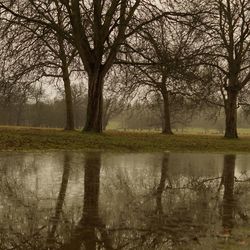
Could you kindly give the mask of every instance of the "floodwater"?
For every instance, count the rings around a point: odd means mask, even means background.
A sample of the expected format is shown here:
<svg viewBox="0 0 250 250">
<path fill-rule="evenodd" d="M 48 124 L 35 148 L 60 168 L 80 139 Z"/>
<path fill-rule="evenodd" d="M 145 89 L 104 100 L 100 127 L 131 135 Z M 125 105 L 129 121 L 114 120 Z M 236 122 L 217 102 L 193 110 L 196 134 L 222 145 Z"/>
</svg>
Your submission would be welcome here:
<svg viewBox="0 0 250 250">
<path fill-rule="evenodd" d="M 181 153 L 145 153 L 52 152 L 48 153 L 0 153 L 0 250 L 41 250 L 45 249 L 76 250 L 84 249 L 89 250 L 105 249 L 109 250 L 120 249 L 155 249 L 159 250 L 170 249 L 200 249 L 204 250 L 221 249 L 250 249 L 250 227 L 249 222 L 250 196 L 250 155 Z"/>
</svg>

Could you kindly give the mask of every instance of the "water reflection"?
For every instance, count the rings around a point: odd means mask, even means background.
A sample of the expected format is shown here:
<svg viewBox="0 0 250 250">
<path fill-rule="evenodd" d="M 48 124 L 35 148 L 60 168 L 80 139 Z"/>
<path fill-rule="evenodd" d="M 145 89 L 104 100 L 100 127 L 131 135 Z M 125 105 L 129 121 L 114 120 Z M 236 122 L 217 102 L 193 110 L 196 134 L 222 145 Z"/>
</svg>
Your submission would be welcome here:
<svg viewBox="0 0 250 250">
<path fill-rule="evenodd" d="M 110 241 L 103 222 L 99 214 L 99 198 L 100 180 L 101 158 L 101 154 L 97 152 L 98 153 L 90 153 L 85 156 L 84 165 L 84 192 L 83 209 L 82 213 L 81 218 L 73 230 L 73 232 L 69 241 L 62 245 L 60 249 L 65 250 L 80 250 L 83 243 L 84 249 L 91 250 L 99 249 L 102 245 L 106 249 L 112 249 Z M 99 232 L 100 237 L 97 236 Z"/>
<path fill-rule="evenodd" d="M 224 164 L 223 171 L 222 182 L 224 186 L 223 205 L 222 218 L 222 223 L 224 230 L 224 231 L 228 231 L 230 233 L 234 225 L 234 211 L 236 206 L 234 196 L 234 184 L 235 168 L 235 164 L 236 156 L 234 155 L 225 155 L 224 158 Z"/>
<path fill-rule="evenodd" d="M 70 169 L 71 155 L 70 157 L 69 153 L 65 152 L 64 157 L 63 168 L 62 179 L 58 196 L 55 209 L 55 213 L 54 215 L 50 220 L 50 222 L 48 230 L 47 243 L 47 248 L 50 249 L 54 249 L 56 241 L 55 236 L 61 216 L 63 208 L 63 203 L 64 205 L 66 193 L 69 179 Z"/>
<path fill-rule="evenodd" d="M 166 187 L 166 183 L 168 171 L 169 161 L 169 155 L 168 153 L 164 153 L 162 158 L 161 171 L 160 182 L 157 188 L 156 193 L 156 213 L 163 214 L 162 196 L 164 191 Z"/>
<path fill-rule="evenodd" d="M 225 239 L 230 239 L 236 245 L 240 237 L 247 238 L 248 220 L 248 211 L 250 207 L 249 195 L 250 187 L 249 183 L 250 159 L 249 155 L 230 155 L 174 154 L 170 153 L 154 154 L 106 154 L 98 152 L 86 153 L 62 152 L 61 153 L 35 154 L 27 153 L 12 155 L 2 154 L 0 168 L 0 250 L 20 249 L 77 250 L 84 249 L 88 250 L 105 249 L 216 249 L 224 249 Z M 241 235 L 234 236 L 240 229 Z"/>
</svg>

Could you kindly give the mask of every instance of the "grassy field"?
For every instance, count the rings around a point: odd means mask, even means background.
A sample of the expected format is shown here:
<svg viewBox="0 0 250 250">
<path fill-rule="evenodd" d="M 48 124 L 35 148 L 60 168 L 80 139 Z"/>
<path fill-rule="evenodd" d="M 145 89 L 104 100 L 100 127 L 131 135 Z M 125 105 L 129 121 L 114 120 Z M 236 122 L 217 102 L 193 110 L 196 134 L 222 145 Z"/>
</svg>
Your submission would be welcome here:
<svg viewBox="0 0 250 250">
<path fill-rule="evenodd" d="M 1 127 L 0 128 L 0 151 L 12 150 L 15 151 L 38 150 L 96 150 L 126 152 L 149 152 L 171 151 L 188 152 L 192 151 L 209 152 L 250 152 L 250 135 L 243 135 L 238 139 L 224 139 L 222 135 L 217 135 L 211 134 L 207 135 L 195 134 L 180 134 L 169 136 L 154 132 L 121 132 L 109 131 L 100 135 L 85 133 L 78 131 L 69 132 L 57 129 L 27 128 L 23 127 Z"/>
</svg>

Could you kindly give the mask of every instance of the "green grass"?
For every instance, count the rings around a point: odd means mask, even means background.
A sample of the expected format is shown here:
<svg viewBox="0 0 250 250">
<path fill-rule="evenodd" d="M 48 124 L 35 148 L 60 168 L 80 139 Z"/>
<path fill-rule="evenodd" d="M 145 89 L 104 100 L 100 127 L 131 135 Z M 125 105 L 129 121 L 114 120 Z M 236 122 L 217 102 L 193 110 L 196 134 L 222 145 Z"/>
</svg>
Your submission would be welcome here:
<svg viewBox="0 0 250 250">
<path fill-rule="evenodd" d="M 192 151 L 209 152 L 250 152 L 250 135 L 241 136 L 240 139 L 225 139 L 220 135 L 181 134 L 170 136 L 163 135 L 159 133 L 141 132 L 121 132 L 109 131 L 100 135 L 96 134 L 83 133 L 79 131 L 69 132 L 58 129 L 24 128 L 26 127 L 2 127 L 0 129 L 0 150 L 3 151 L 9 150 L 13 151 L 16 150 L 20 151 L 33 150 L 93 150 L 132 152 L 150 152 L 171 151 L 188 152 Z"/>
</svg>

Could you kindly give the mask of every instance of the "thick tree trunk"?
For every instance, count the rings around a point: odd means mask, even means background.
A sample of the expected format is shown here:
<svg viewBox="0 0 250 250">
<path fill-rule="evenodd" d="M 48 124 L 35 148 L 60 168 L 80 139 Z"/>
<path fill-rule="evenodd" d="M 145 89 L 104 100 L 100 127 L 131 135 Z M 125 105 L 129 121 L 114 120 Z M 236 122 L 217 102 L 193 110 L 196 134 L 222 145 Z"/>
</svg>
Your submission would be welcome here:
<svg viewBox="0 0 250 250">
<path fill-rule="evenodd" d="M 228 138 L 238 138 L 237 129 L 237 98 L 238 92 L 236 91 L 232 91 L 228 90 L 227 93 L 228 97 L 225 103 L 225 113 L 226 117 L 225 132 L 225 137 Z"/>
<path fill-rule="evenodd" d="M 72 99 L 71 84 L 68 69 L 68 67 L 64 65 L 65 66 L 62 66 L 63 79 L 64 83 L 65 96 L 66 114 L 66 123 L 65 130 L 74 130 L 75 126 L 74 123 L 74 119 L 73 104 Z"/>
<path fill-rule="evenodd" d="M 103 110 L 103 86 L 104 76 L 100 73 L 97 72 L 96 74 L 89 75 L 88 94 L 88 101 L 87 108 L 86 121 L 84 129 L 84 131 L 89 132 L 101 133 L 103 130 L 102 122 Z"/>
<path fill-rule="evenodd" d="M 163 103 L 163 118 L 162 116 L 163 122 L 162 133 L 165 134 L 172 135 L 173 133 L 171 129 L 170 112 L 169 95 L 165 87 L 162 91 Z"/>
</svg>

